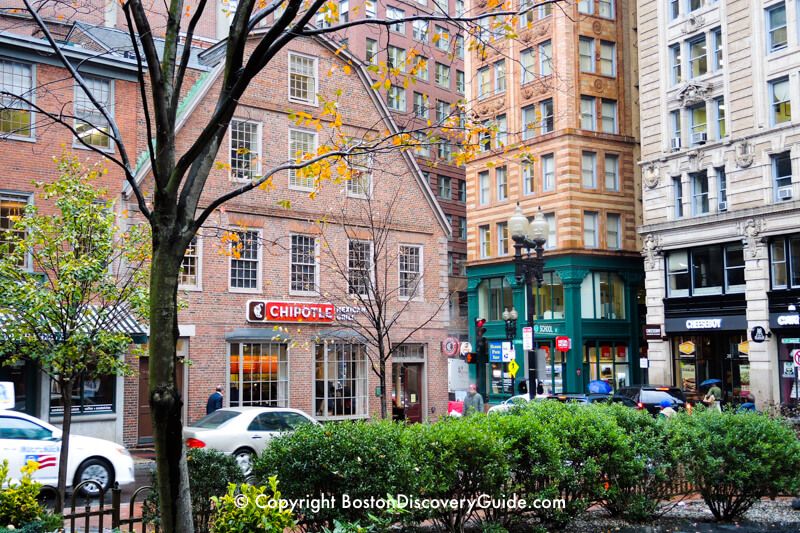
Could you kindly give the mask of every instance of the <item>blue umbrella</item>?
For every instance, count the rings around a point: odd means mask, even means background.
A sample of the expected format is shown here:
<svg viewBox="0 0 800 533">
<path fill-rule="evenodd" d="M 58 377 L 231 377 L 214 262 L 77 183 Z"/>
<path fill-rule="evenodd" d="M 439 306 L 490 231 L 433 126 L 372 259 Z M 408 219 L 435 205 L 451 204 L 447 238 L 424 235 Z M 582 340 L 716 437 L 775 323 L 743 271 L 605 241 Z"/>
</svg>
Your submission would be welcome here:
<svg viewBox="0 0 800 533">
<path fill-rule="evenodd" d="M 591 393 L 607 394 L 612 392 L 612 388 L 607 382 L 600 380 L 594 380 L 589 382 L 587 386 L 587 390 Z"/>
<path fill-rule="evenodd" d="M 700 384 L 700 386 L 707 386 L 721 383 L 723 382 L 719 379 L 708 379 Z"/>
</svg>

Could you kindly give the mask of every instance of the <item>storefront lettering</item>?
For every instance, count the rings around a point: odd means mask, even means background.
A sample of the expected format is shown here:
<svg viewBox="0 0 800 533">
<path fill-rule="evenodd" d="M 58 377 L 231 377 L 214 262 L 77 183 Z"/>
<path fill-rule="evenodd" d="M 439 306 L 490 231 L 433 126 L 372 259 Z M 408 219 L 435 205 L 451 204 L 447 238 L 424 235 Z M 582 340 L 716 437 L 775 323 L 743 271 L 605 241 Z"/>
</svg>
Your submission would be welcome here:
<svg viewBox="0 0 800 533">
<path fill-rule="evenodd" d="M 686 328 L 690 330 L 695 329 L 718 329 L 722 327 L 722 318 L 717 318 L 715 319 L 702 319 L 686 320 Z"/>
<path fill-rule="evenodd" d="M 777 324 L 780 326 L 796 326 L 800 325 L 800 315 L 780 315 L 777 319 Z"/>
<path fill-rule="evenodd" d="M 250 300 L 247 304 L 247 319 L 251 322 L 297 322 L 328 323 L 348 321 L 353 321 L 356 317 L 364 312 L 363 308 L 349 306 L 337 307 L 330 303 Z"/>
</svg>

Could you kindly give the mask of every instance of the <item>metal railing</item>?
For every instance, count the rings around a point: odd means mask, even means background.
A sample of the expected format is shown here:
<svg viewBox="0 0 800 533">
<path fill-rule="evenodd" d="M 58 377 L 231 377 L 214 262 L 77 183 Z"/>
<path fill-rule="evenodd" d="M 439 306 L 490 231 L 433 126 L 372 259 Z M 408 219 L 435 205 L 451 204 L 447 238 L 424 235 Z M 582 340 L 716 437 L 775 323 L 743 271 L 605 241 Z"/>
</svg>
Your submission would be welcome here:
<svg viewBox="0 0 800 533">
<path fill-rule="evenodd" d="M 141 525 L 139 532 L 146 533 L 147 524 L 143 521 L 140 502 L 136 501 L 142 493 L 146 494 L 152 489 L 148 486 L 141 487 L 134 492 L 128 502 L 127 518 L 122 516 L 122 490 L 116 482 L 111 490 L 111 505 L 106 504 L 106 492 L 96 481 L 86 480 L 73 488 L 69 508 L 63 507 L 64 529 L 69 533 L 97 531 L 101 533 L 106 529 L 104 525 L 109 524 L 111 530 L 118 529 L 123 532 L 134 533 L 137 525 Z M 44 485 L 40 493 L 42 498 L 47 498 L 51 495 L 56 502 L 60 504 L 60 495 L 57 489 L 51 486 Z M 84 505 L 79 504 L 82 498 Z"/>
</svg>

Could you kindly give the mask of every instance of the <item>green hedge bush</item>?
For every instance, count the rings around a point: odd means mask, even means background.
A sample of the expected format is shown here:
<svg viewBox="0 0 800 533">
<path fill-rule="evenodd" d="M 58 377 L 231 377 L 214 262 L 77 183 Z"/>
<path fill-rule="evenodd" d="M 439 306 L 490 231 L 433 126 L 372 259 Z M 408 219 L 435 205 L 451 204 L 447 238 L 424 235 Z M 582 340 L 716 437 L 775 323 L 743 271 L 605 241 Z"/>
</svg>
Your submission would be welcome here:
<svg viewBox="0 0 800 533">
<path fill-rule="evenodd" d="M 12 477 L 9 472 L 8 460 L 4 459 L 0 465 L 0 526 L 6 527 L 8 526 L 21 527 L 31 522 L 40 520 L 47 514 L 38 501 L 38 496 L 42 486 L 41 484 L 32 480 L 32 475 L 38 468 L 38 463 L 31 461 L 21 468 L 22 475 L 17 482 L 11 483 Z"/>
</svg>

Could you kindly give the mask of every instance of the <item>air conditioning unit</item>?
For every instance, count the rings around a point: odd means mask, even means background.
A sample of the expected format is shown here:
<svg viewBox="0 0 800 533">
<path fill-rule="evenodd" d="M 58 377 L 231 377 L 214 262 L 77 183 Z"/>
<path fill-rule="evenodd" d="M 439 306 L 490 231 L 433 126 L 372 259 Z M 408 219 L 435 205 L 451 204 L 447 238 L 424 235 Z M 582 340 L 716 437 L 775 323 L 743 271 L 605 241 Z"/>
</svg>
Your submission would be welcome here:
<svg viewBox="0 0 800 533">
<path fill-rule="evenodd" d="M 720 201 L 718 205 L 718 211 L 722 212 L 727 211 L 727 202 L 725 201 Z"/>
<path fill-rule="evenodd" d="M 705 132 L 700 132 L 698 133 L 693 133 L 692 136 L 692 140 L 693 144 L 705 144 L 707 140 L 707 133 Z"/>
<path fill-rule="evenodd" d="M 676 151 L 680 149 L 681 147 L 681 138 L 679 137 L 675 137 L 671 139 L 671 147 L 672 151 Z"/>
<path fill-rule="evenodd" d="M 781 200 L 789 200 L 793 197 L 792 191 L 792 187 L 790 186 L 783 186 L 785 187 L 780 187 L 778 190 L 778 198 Z"/>
</svg>

